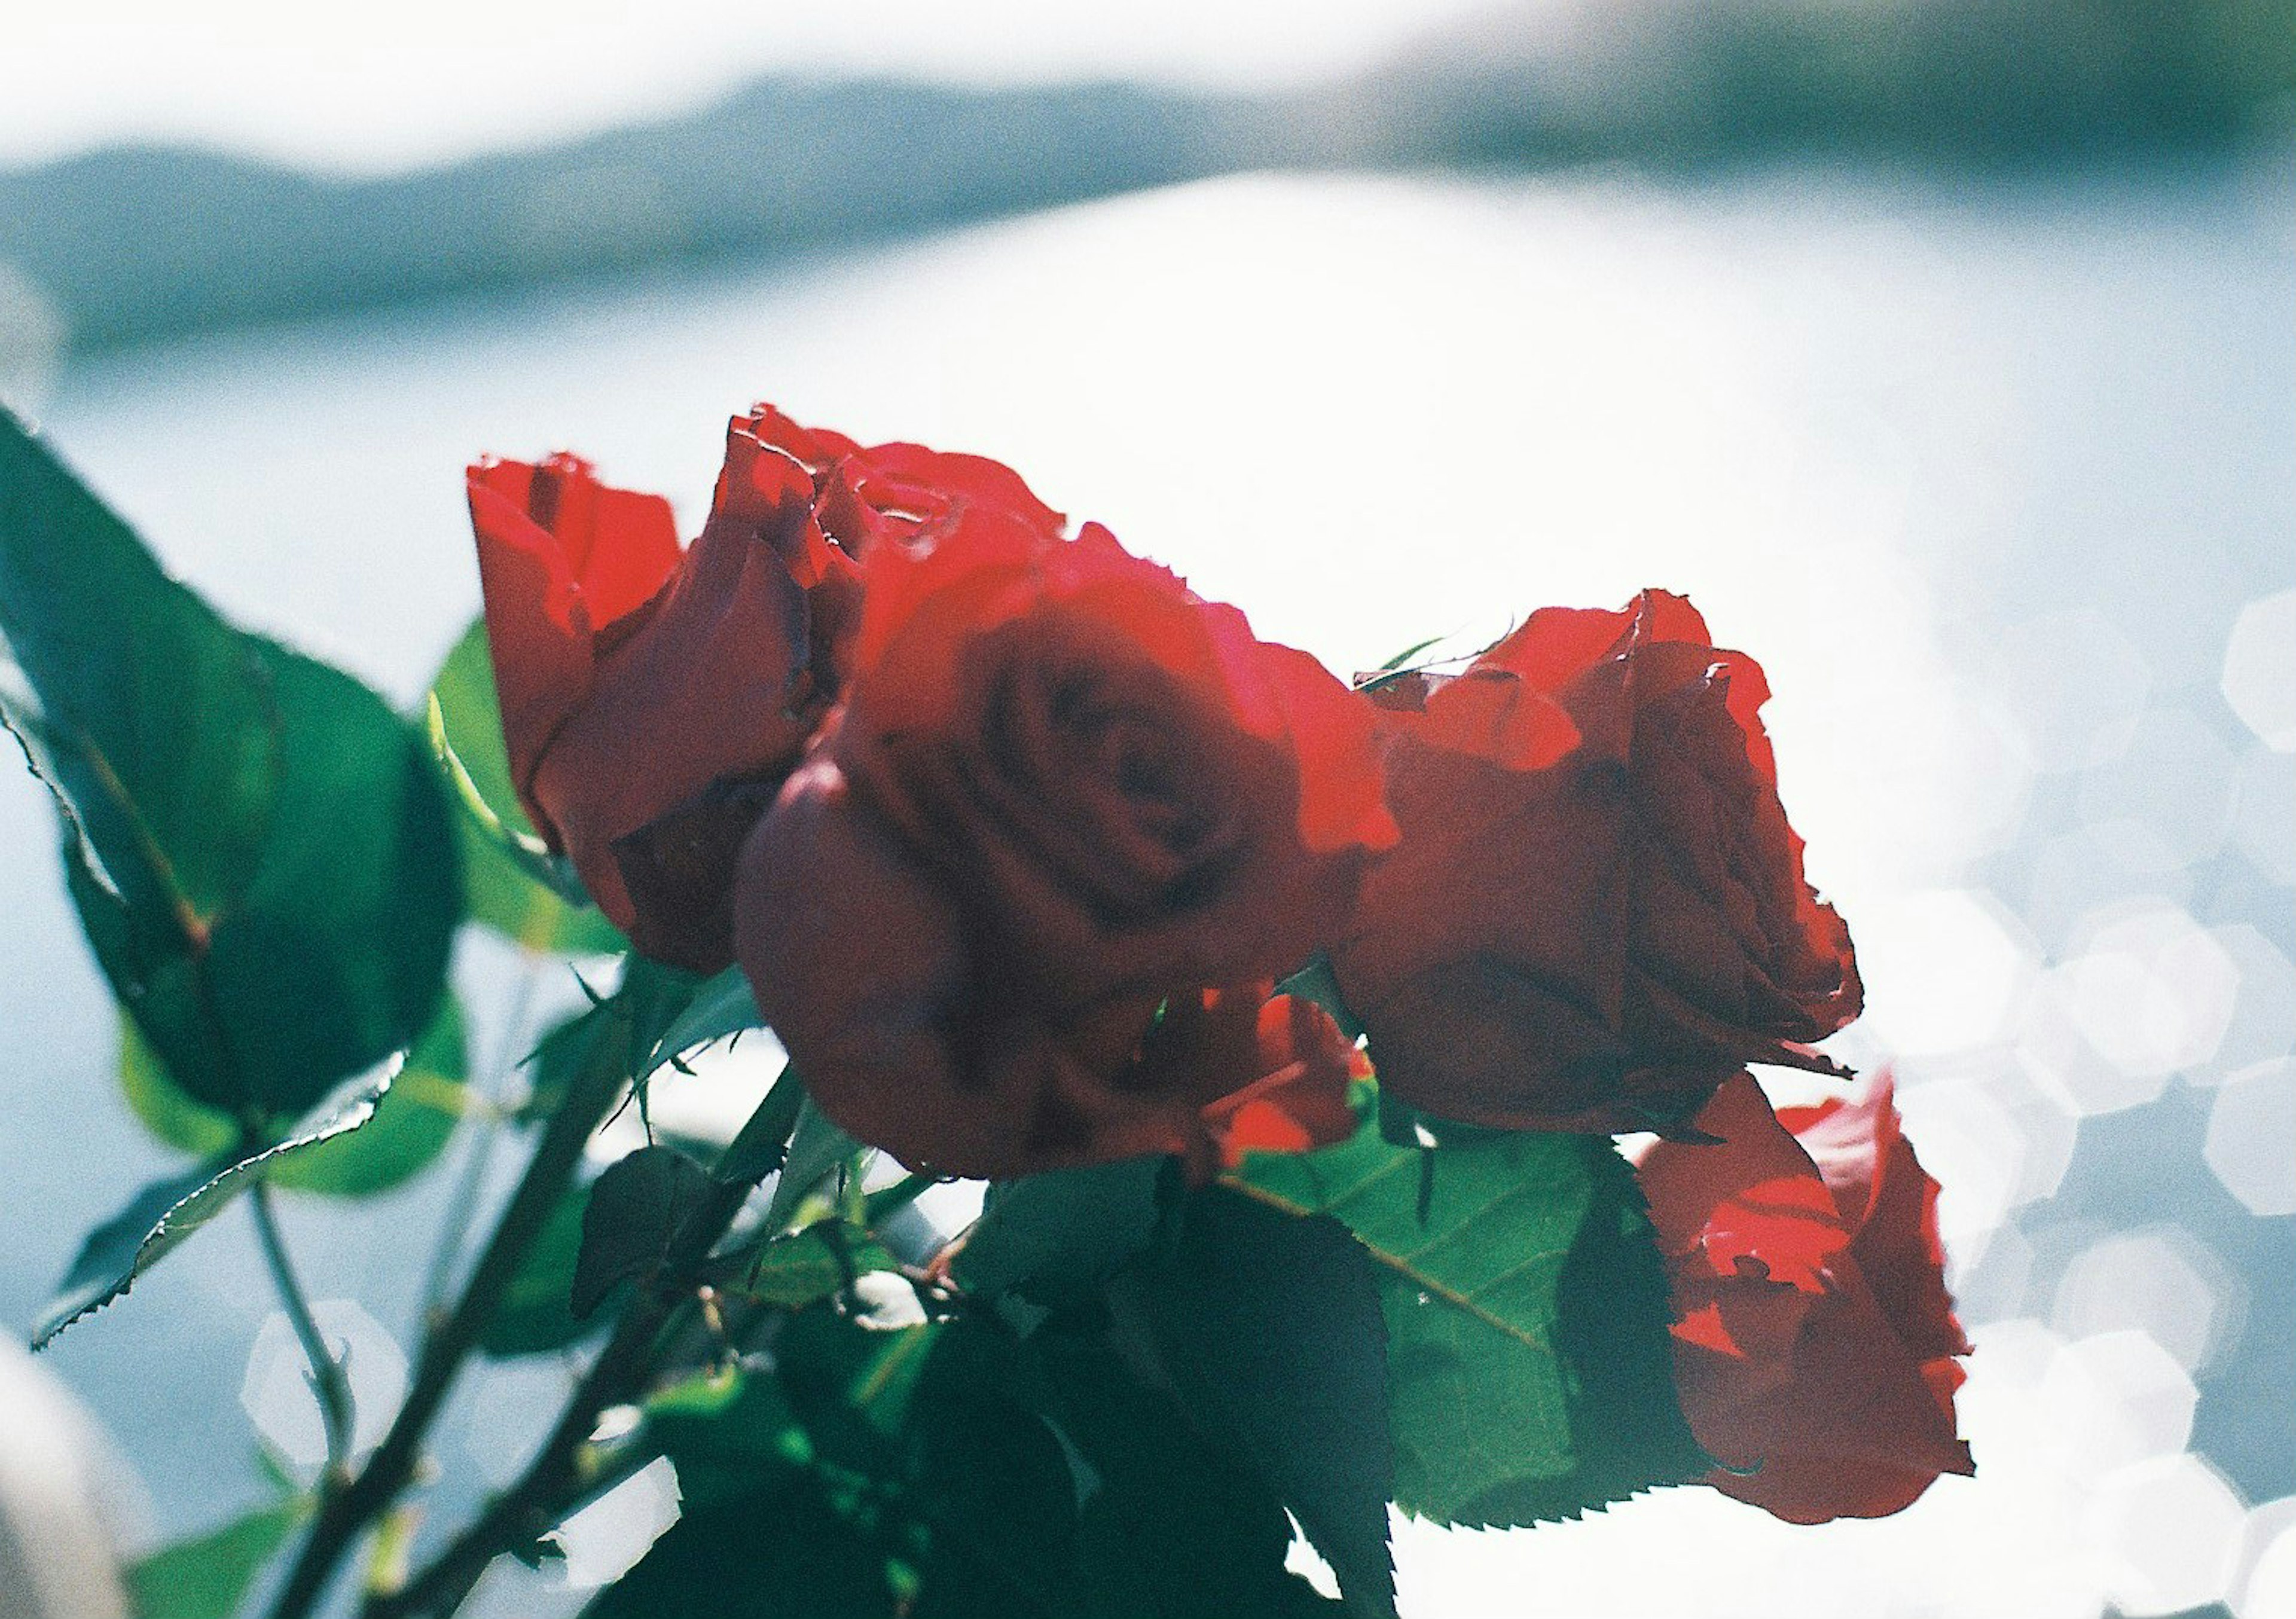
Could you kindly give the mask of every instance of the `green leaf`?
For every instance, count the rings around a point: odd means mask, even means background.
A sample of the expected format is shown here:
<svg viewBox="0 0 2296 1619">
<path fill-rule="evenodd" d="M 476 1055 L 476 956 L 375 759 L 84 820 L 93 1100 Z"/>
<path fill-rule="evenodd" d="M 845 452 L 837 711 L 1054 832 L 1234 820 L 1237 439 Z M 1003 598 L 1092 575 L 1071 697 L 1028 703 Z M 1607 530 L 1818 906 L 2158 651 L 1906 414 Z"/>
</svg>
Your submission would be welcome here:
<svg viewBox="0 0 2296 1619">
<path fill-rule="evenodd" d="M 234 1619 L 257 1576 L 311 1513 L 311 1500 L 300 1496 L 258 1508 L 209 1533 L 168 1546 L 131 1565 L 125 1573 L 135 1619 Z"/>
<path fill-rule="evenodd" d="M 1411 1511 L 1448 1525 L 1524 1525 L 1570 1517 L 1651 1487 L 1697 1478 L 1710 1465 L 1691 1436 L 1674 1396 L 1665 1274 L 1632 1173 L 1607 1139 L 1576 1135 L 1488 1132 L 1449 1137 L 1433 1150 L 1390 1145 L 1368 1121 L 1348 1142 L 1306 1156 L 1255 1155 L 1234 1182 L 1258 1199 L 1294 1214 L 1329 1213 L 1350 1227 L 1375 1262 L 1389 1339 L 1390 1419 L 1396 1453 L 1395 1500 Z"/>
<path fill-rule="evenodd" d="M 679 1519 L 623 1579 L 600 1593 L 583 1612 L 586 1619 L 679 1619 L 685 1615 L 709 1615 L 713 1619 L 898 1619 L 906 1611 L 898 1590 L 898 1558 L 901 1547 L 858 1508 L 851 1494 L 815 1472 L 784 1466 L 760 1471 L 740 1491 L 688 1500 Z"/>
<path fill-rule="evenodd" d="M 1216 1186 L 1189 1198 L 1177 1245 L 1112 1287 L 1111 1296 L 1136 1305 L 1168 1375 L 1211 1427 L 1234 1435 L 1333 1569 L 1350 1614 L 1393 1619 L 1395 1597 L 1387 1512 L 1395 1460 L 1388 1439 L 1386 1345 L 1379 1288 L 1370 1257 L 1342 1223 L 1321 1215 L 1300 1218 Z"/>
<path fill-rule="evenodd" d="M 1173 1159 L 1152 1155 L 1103 1165 L 1046 1173 L 997 1184 L 952 1263 L 953 1279 L 965 1290 L 988 1298 L 1012 1294 L 1039 1308 L 1062 1308 L 1090 1292 L 1154 1240 L 1164 1215 L 1163 1194 Z M 1037 1313 L 1022 1310 L 1013 1325 L 1033 1325 Z"/>
<path fill-rule="evenodd" d="M 802 1102 L 764 1223 L 768 1233 L 779 1233 L 795 1218 L 806 1197 L 832 1172 L 862 1150 L 860 1143 L 834 1124 L 808 1098 Z"/>
<path fill-rule="evenodd" d="M 836 1616 L 901 1613 L 915 1619 L 1296 1619 L 1335 1609 L 1283 1566 L 1292 1533 L 1282 1505 L 1236 1457 L 1206 1440 L 1165 1393 L 1151 1388 L 1097 1334 L 1054 1327 L 1021 1344 L 981 1317 L 874 1333 L 823 1304 L 791 1317 L 774 1343 L 774 1368 L 698 1377 L 653 1397 L 639 1439 L 676 1461 L 687 1515 L 592 1613 L 611 1619 L 652 1619 L 673 1612 Z"/>
<path fill-rule="evenodd" d="M 368 1124 L 353 1133 L 330 1140 L 281 1163 L 272 1173 L 272 1182 L 282 1189 L 349 1197 L 370 1195 L 400 1185 L 436 1160 L 468 1108 L 463 1024 L 459 1004 L 450 994 L 395 1079 Z M 233 1148 L 242 1132 L 228 1115 L 198 1103 L 175 1084 L 131 1021 L 123 1020 L 120 1032 L 120 1081 L 124 1096 L 140 1121 L 161 1141 L 198 1157 L 213 1158 Z M 292 1123 L 282 1121 L 272 1133 L 286 1134 Z"/>
<path fill-rule="evenodd" d="M 0 413 L 0 633 L 23 679 L 0 703 L 34 770 L 54 793 L 64 830 L 67 882 L 101 966 L 139 1028 L 185 1093 L 238 1119 L 305 1111 L 339 1083 L 410 1043 L 429 1021 L 441 991 L 447 944 L 462 903 L 447 803 L 423 740 L 370 691 L 340 672 L 232 626 L 165 573 L 127 527 L 14 419 Z"/>
<path fill-rule="evenodd" d="M 1071 1450 L 1037 1408 L 1042 1402 L 1041 1375 L 1010 1338 L 976 1320 L 954 1321 L 940 1333 L 920 1376 L 910 1423 L 915 1508 L 930 1541 L 914 1619 L 1029 1619 L 1089 1614 L 1094 1607 L 1084 1590 L 1078 1532 L 1085 1497 Z"/>
<path fill-rule="evenodd" d="M 752 1302 L 796 1309 L 835 1296 L 862 1274 L 898 1269 L 898 1261 L 865 1230 L 846 1221 L 821 1220 L 798 1231 L 774 1239 L 764 1246 L 733 1290 Z"/>
<path fill-rule="evenodd" d="M 1391 657 L 1380 666 L 1380 673 L 1390 673 L 1402 670 L 1414 658 L 1447 638 L 1447 632 L 1423 639 L 1406 648 Z"/>
<path fill-rule="evenodd" d="M 586 1185 L 571 1188 L 555 1206 L 506 1290 L 501 1304 L 481 1337 L 480 1347 L 489 1357 L 503 1358 L 557 1352 L 580 1340 L 590 1329 L 573 1314 L 570 1303 L 575 1271 L 582 1245 L 584 1213 L 590 1190 Z"/>
<path fill-rule="evenodd" d="M 90 1234 L 56 1294 L 34 1326 L 33 1347 L 41 1349 L 72 1322 L 126 1295 L 138 1278 L 223 1210 L 240 1193 L 291 1160 L 365 1124 L 390 1085 L 396 1059 L 375 1073 L 347 1083 L 283 1141 L 246 1157 L 207 1165 L 147 1185 L 120 1214 Z"/>
<path fill-rule="evenodd" d="M 928 1324 L 890 1332 L 871 1331 L 823 1304 L 790 1317 L 774 1342 L 775 1370 L 702 1378 L 663 1392 L 649 1402 L 643 1440 L 677 1466 L 685 1514 L 633 1571 L 585 1611 L 595 1619 L 661 1619 L 666 1615 L 787 1615 L 789 1619 L 890 1619 L 903 1612 L 922 1541 L 902 1497 L 907 1471 L 906 1430 L 919 1378 L 939 1328 Z"/>
<path fill-rule="evenodd" d="M 660 1272 L 679 1228 L 710 1198 L 712 1184 L 709 1173 L 676 1149 L 656 1144 L 639 1148 L 611 1165 L 593 1183 L 581 1222 L 581 1239 L 570 1286 L 570 1310 L 578 1321 L 590 1317 L 615 1287 L 625 1281 L 646 1282 Z"/>
<path fill-rule="evenodd" d="M 241 1127 L 229 1114 L 191 1099 L 167 1074 L 163 1064 L 132 1021 L 123 1012 L 119 1026 L 119 1077 L 124 1099 L 139 1122 L 160 1142 L 202 1160 L 228 1152 L 242 1137 Z"/>
<path fill-rule="evenodd" d="M 530 950 L 604 954 L 626 950 L 627 941 L 593 905 L 570 904 L 505 844 L 519 839 L 541 846 L 512 788 L 484 619 L 474 621 L 449 653 L 431 687 L 440 737 L 483 813 L 456 815 L 456 832 L 463 852 L 469 913 L 472 919 Z"/>
<path fill-rule="evenodd" d="M 640 1078 L 711 1043 L 765 1026 L 763 1018 L 743 971 L 737 966 L 726 969 L 701 982 L 675 1017 L 660 1029 L 639 1075 Z"/>
<path fill-rule="evenodd" d="M 1045 1413 L 1076 1455 L 1082 1496 L 1075 1547 L 1085 1600 L 1052 1613 L 1084 1612 L 1101 1619 L 1282 1619 L 1335 1614 L 1340 1608 L 1285 1567 L 1292 1533 L 1282 1503 L 1245 1459 L 1189 1420 L 1166 1391 L 1147 1386 L 1128 1358 L 1115 1353 L 1102 1336 L 1062 1322 L 1033 1335 L 1024 1345 L 1040 1367 Z"/>
<path fill-rule="evenodd" d="M 450 994 L 378 1106 L 373 1118 L 361 1130 L 319 1143 L 278 1165 L 270 1175 L 274 1186 L 300 1192 L 353 1198 L 374 1195 L 405 1183 L 438 1159 L 472 1104 L 466 1080 L 467 1058 L 464 1024 L 458 1002 Z"/>
</svg>

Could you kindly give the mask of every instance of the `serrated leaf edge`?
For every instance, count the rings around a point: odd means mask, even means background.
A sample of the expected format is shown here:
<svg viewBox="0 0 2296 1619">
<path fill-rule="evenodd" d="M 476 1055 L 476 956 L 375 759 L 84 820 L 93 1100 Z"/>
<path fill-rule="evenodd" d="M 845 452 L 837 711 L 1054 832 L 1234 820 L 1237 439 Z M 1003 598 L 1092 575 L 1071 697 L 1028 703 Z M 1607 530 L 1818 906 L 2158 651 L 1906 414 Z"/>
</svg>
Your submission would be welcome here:
<svg viewBox="0 0 2296 1619">
<path fill-rule="evenodd" d="M 318 1124 L 299 1128 L 286 1139 L 249 1157 L 233 1162 L 170 1205 L 141 1239 L 117 1284 L 60 1317 L 45 1318 L 36 1325 L 29 1345 L 34 1351 L 44 1350 L 69 1327 L 127 1296 L 140 1276 L 182 1239 L 173 1234 L 177 1219 L 194 1206 L 218 1206 L 259 1179 L 281 1156 L 346 1134 L 369 1122 L 407 1057 L 403 1050 L 367 1073 L 348 1082 L 314 1112 L 321 1116 Z M 209 1212 L 192 1230 L 213 1216 Z"/>
</svg>

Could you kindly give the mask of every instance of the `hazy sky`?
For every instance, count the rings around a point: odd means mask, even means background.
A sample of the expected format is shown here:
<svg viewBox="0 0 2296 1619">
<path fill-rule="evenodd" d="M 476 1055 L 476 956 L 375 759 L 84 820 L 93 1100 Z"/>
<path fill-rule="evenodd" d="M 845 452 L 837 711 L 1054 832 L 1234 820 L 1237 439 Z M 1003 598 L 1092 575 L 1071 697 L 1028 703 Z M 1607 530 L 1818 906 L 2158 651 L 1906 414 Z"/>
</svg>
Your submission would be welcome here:
<svg viewBox="0 0 2296 1619">
<path fill-rule="evenodd" d="M 315 5 L 305 0 L 102 0 L 22 7 L 0 50 L 0 163 L 20 163 L 127 138 L 185 138 L 303 161 L 366 168 L 402 167 L 485 146 L 537 141 L 688 107 L 766 70 L 891 70 L 991 81 L 1120 75 L 1223 86 L 1293 81 L 1348 70 L 1479 7 L 1476 0 L 846 0 L 801 4 L 762 0 L 399 0 L 389 6 Z"/>
</svg>

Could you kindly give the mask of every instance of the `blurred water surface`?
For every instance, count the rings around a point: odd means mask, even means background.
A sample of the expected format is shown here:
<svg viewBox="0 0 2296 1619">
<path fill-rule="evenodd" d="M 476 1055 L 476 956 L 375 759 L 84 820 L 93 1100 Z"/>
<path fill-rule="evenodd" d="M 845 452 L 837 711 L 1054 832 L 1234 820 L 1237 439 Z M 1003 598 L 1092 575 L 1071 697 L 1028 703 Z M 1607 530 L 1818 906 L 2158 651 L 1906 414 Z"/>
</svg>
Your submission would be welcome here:
<svg viewBox="0 0 2296 1619">
<path fill-rule="evenodd" d="M 211 339 L 66 369 L 44 415 L 55 441 L 190 579 L 237 616 L 343 661 L 410 704 L 477 605 L 459 470 L 474 453 L 580 449 L 612 480 L 670 493 L 690 527 L 705 507 L 727 413 L 763 397 L 807 421 L 988 454 L 1344 673 L 1437 633 L 1469 650 L 1539 604 L 1615 604 L 1646 583 L 1684 591 L 1768 670 L 1785 799 L 1861 947 L 1873 1001 L 1843 1054 L 1897 1065 L 1912 1134 L 1942 1180 L 1953 1266 L 1980 1343 L 1964 1407 L 1981 1468 L 1890 1522 L 1793 1531 L 1704 1492 L 1677 1492 L 1530 1538 L 1398 1531 L 1408 1613 L 2162 1615 L 2228 1600 L 2243 1619 L 2296 1612 L 2296 169 L 2257 167 L 1953 185 L 1798 170 L 1671 186 L 1603 173 L 1537 181 L 1244 176 L 1078 208 L 861 256 Z M 111 1009 L 60 889 L 45 798 L 22 774 L 0 774 L 1 1321 L 27 1322 L 87 1229 L 164 1167 L 117 1097 Z M 259 1488 L 238 1391 L 271 1311 L 245 1228 L 225 1221 L 50 1353 L 143 1475 L 154 1534 L 211 1525 Z M 291 1234 L 322 1297 L 355 1299 L 402 1345 L 449 1169 L 358 1209 L 290 1203 Z M 480 1379 L 443 1449 L 449 1502 L 503 1476 L 504 1435 L 531 1433 L 565 1372 L 545 1362 Z M 459 965 L 474 995 L 499 997 L 508 964 L 480 944 Z M 490 1588 L 496 1612 L 553 1601 L 517 1570 Z M 504 1034 L 480 1005 L 480 1050 Z"/>
</svg>

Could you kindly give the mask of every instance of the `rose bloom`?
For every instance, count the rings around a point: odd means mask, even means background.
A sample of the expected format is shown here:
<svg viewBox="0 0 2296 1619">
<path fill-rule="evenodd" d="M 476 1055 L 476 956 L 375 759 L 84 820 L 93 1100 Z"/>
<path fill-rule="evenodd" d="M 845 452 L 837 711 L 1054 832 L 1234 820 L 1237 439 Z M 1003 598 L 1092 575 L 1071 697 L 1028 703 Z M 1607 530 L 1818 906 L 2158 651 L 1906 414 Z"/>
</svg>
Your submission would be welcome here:
<svg viewBox="0 0 2296 1619">
<path fill-rule="evenodd" d="M 1371 713 L 1307 654 L 1257 641 L 1236 609 L 1200 600 L 1168 571 L 1129 554 L 1095 524 L 1066 540 L 1056 526 L 1006 506 L 961 499 L 904 542 L 873 550 L 843 706 L 744 849 L 736 895 L 737 945 L 760 1005 L 820 1107 L 857 1138 L 947 1173 L 1002 1176 L 1152 1152 L 1234 1149 L 1345 1127 L 1330 1107 L 1355 1059 L 1321 1011 L 1300 1002 L 1262 1011 L 1266 985 L 1316 952 L 1345 917 L 1367 853 L 1391 840 Z M 1224 1116 L 1204 1107 L 1255 1083 L 1262 1088 Z"/>
<path fill-rule="evenodd" d="M 1720 1465 L 1706 1482 L 1793 1523 L 1889 1515 L 1911 1503 L 1940 1473 L 1971 1474 L 1974 1467 L 1956 1430 L 1953 1395 L 1964 1376 L 1956 1358 L 1970 1351 L 1946 1291 L 1936 1216 L 1937 1188 L 1902 1133 L 1886 1075 L 1849 1098 L 1775 1113 L 1749 1075 L 1730 1079 L 1695 1120 L 1712 1142 L 1658 1141 L 1637 1169 L 1671 1280 L 1677 1394 L 1695 1437 Z"/>
<path fill-rule="evenodd" d="M 857 621 L 860 559 L 960 496 L 1045 511 L 1009 472 L 992 462 L 897 444 L 864 451 L 841 435 L 802 428 L 767 405 L 729 423 L 726 454 L 708 520 L 692 548 L 682 550 L 667 501 L 602 485 L 586 462 L 562 454 L 538 464 L 488 460 L 470 469 L 468 487 L 485 596 L 486 617 L 512 774 L 523 806 L 546 843 L 570 857 L 595 902 L 644 953 L 702 972 L 731 962 L 731 873 L 742 840 L 798 760 L 840 686 L 842 648 Z"/>
<path fill-rule="evenodd" d="M 1367 694 L 1387 711 L 1389 796 L 1404 836 L 1367 876 L 1354 922 L 1331 958 L 1342 993 L 1366 1029 L 1382 1086 L 1431 1114 L 1499 1127 L 1610 1132 L 1678 1129 L 1724 1080 L 1750 1060 L 1837 1071 L 1811 1045 L 1855 1018 L 1862 995 L 1846 928 L 1803 881 L 1801 844 L 1780 806 L 1771 749 L 1757 716 L 1768 688 L 1752 658 L 1711 647 L 1702 618 L 1680 597 L 1647 591 L 1622 611 L 1542 609 L 1455 678 L 1414 675 L 1378 681 Z"/>
</svg>

